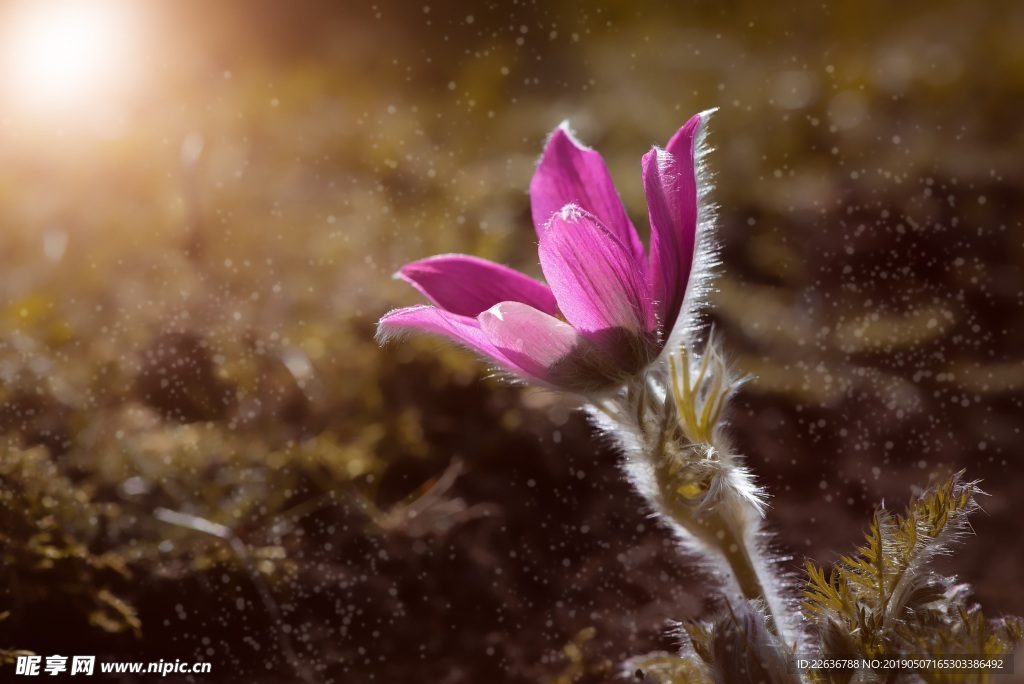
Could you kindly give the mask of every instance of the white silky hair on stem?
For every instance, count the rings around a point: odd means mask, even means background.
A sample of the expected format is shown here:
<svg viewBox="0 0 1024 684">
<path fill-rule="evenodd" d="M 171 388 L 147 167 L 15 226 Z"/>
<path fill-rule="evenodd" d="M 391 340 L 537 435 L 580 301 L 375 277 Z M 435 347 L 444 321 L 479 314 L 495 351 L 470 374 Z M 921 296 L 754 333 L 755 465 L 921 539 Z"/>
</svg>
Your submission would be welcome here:
<svg viewBox="0 0 1024 684">
<path fill-rule="evenodd" d="M 762 523 L 766 506 L 764 493 L 730 445 L 722 427 L 729 398 L 740 382 L 730 371 L 711 334 L 700 356 L 682 345 L 651 368 L 645 377 L 634 379 L 616 396 L 596 399 L 587 410 L 594 424 L 623 451 L 623 472 L 646 501 L 653 515 L 666 524 L 689 554 L 699 560 L 699 567 L 709 578 L 716 578 L 729 609 L 737 611 L 749 600 L 762 600 L 774 630 L 783 643 L 794 648 L 802 639 L 787 577 L 780 571 Z"/>
</svg>

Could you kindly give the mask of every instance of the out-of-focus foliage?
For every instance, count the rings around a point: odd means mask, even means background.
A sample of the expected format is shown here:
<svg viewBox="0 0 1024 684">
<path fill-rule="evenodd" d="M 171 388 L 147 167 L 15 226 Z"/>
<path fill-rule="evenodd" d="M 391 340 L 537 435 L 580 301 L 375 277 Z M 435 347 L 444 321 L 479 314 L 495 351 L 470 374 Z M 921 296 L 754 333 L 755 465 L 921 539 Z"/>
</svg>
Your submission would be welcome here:
<svg viewBox="0 0 1024 684">
<path fill-rule="evenodd" d="M 0 649 L 0 664 L 13 664 L 19 656 L 27 656 L 34 655 L 31 651 L 8 649 Z M 0 613 L 0 622 L 1 622 L 9 617 L 10 612 Z"/>
<path fill-rule="evenodd" d="M 623 671 L 633 673 L 636 678 L 662 684 L 693 681 L 711 684 L 802 684 L 802 676 L 793 659 L 792 646 L 784 643 L 774 632 L 762 601 L 748 601 L 722 613 L 712 622 L 690 622 L 680 629 L 682 646 L 678 654 L 657 652 L 626 660 Z"/>
<path fill-rule="evenodd" d="M 73 485 L 48 458 L 44 448 L 23 451 L 9 450 L 0 462 L 0 566 L 0 580 L 20 605 L 44 604 L 49 601 L 66 605 L 87 618 L 88 624 L 109 632 L 131 631 L 140 636 L 141 624 L 133 608 L 115 595 L 110 586 L 129 580 L 128 559 L 123 549 L 96 553 L 91 551 L 103 529 L 120 514 L 115 505 L 96 505 L 87 492 Z"/>
<path fill-rule="evenodd" d="M 707 665 L 695 653 L 684 657 L 674 653 L 664 652 L 654 652 L 646 655 L 630 658 L 623 668 L 632 673 L 635 678 L 642 681 L 650 680 L 656 684 L 687 684 L 691 682 L 698 684 L 712 684 L 713 680 L 710 675 Z"/>
<path fill-rule="evenodd" d="M 645 226 L 639 157 L 694 112 L 718 105 L 710 136 L 722 219 L 723 269 L 711 316 L 742 370 L 754 374 L 731 421 L 740 446 L 774 495 L 771 518 L 788 547 L 822 561 L 831 548 L 845 548 L 877 501 L 965 467 L 993 493 L 977 544 L 1017 537 L 1015 440 L 1024 382 L 1020 345 L 1022 132 L 1015 107 L 1024 95 L 1024 10 L 1015 2 L 793 4 L 591 3 L 438 3 L 232 0 L 140 4 L 141 81 L 117 97 L 40 115 L 5 100 L 0 123 L 0 412 L 4 568 L 0 568 L 0 646 L 51 654 L 67 647 L 127 658 L 208 658 L 223 677 L 294 681 L 298 659 L 325 681 L 495 681 L 606 680 L 611 660 L 673 645 L 660 636 L 664 621 L 696 613 L 701 589 L 616 476 L 614 454 L 592 450 L 584 425 L 556 400 L 477 382 L 477 361 L 428 340 L 380 351 L 372 339 L 373 321 L 389 308 L 417 301 L 390 273 L 407 260 L 444 252 L 469 252 L 539 273 L 525 190 L 545 135 L 564 119 L 605 156 L 636 225 Z M 1002 544 L 1001 553 L 959 558 L 987 606 L 1002 597 L 1008 612 L 1021 612 L 1021 599 L 999 590 L 1020 574 L 1020 546 Z M 161 509 L 226 527 L 243 545 L 257 575 L 227 539 L 158 518 Z M 572 652 L 564 648 L 591 626 L 596 634 Z M 451 483 L 443 475 L 457 457 L 463 473 Z"/>
</svg>

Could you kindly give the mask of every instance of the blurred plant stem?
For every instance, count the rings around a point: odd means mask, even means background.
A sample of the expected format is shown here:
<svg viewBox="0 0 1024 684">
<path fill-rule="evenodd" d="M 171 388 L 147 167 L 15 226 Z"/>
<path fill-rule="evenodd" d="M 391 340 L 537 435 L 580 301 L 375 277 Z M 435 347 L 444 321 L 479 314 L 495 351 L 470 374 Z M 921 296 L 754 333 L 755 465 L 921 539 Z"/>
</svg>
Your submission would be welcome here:
<svg viewBox="0 0 1024 684">
<path fill-rule="evenodd" d="M 183 199 L 186 211 L 184 250 L 189 259 L 195 262 L 201 262 L 203 254 L 205 242 L 200 201 L 200 184 L 198 176 L 198 165 L 201 158 L 205 143 L 202 135 L 196 132 L 191 132 L 182 140 L 180 157 L 183 181 Z"/>
</svg>

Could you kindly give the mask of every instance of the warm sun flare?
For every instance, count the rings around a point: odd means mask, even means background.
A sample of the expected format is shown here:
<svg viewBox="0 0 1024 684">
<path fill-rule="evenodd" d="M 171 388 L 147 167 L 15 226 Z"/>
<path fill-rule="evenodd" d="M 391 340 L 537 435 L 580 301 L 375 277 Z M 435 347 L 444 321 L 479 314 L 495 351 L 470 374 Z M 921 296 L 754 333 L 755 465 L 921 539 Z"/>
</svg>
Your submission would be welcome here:
<svg viewBox="0 0 1024 684">
<path fill-rule="evenodd" d="M 19 103 L 64 107 L 81 104 L 86 97 L 102 96 L 118 82 L 125 69 L 125 39 L 129 33 L 123 4 L 109 0 L 44 0 L 37 2 L 24 2 L 14 6 L 5 21 L 3 62 L 8 97 Z"/>
</svg>

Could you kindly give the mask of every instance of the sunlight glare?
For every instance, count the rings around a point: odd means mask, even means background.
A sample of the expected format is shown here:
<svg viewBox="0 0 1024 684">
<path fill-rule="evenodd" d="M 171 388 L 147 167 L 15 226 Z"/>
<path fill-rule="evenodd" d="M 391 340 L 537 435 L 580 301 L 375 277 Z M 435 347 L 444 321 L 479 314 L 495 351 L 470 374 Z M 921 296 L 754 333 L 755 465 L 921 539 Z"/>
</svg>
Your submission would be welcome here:
<svg viewBox="0 0 1024 684">
<path fill-rule="evenodd" d="M 124 74 L 125 54 L 125 39 L 129 31 L 122 4 L 109 0 L 44 0 L 19 4 L 13 15 L 6 20 L 4 65 L 9 95 L 15 101 L 26 104 L 64 107 L 81 104 L 88 98 L 106 96 Z"/>
</svg>

